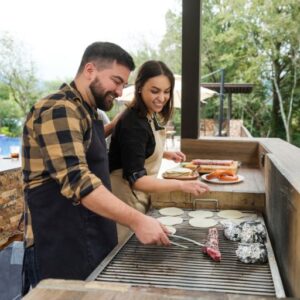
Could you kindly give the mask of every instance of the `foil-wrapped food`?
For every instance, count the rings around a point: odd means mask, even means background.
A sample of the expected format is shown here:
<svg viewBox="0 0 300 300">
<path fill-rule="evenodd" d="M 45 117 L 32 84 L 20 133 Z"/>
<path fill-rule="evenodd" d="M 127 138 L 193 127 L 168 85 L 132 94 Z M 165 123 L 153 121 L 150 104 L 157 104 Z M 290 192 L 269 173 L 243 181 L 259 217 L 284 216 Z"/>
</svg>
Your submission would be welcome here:
<svg viewBox="0 0 300 300">
<path fill-rule="evenodd" d="M 226 222 L 228 223 L 224 223 L 224 234 L 226 238 L 232 241 L 240 241 L 241 229 L 241 228 L 238 224 L 231 222 Z"/>
<path fill-rule="evenodd" d="M 259 221 L 246 221 L 239 224 L 238 224 L 231 222 L 224 223 L 224 234 L 226 238 L 232 241 L 239 241 L 243 243 L 263 243 L 266 239 L 266 230 L 264 225 Z"/>
<path fill-rule="evenodd" d="M 258 243 L 239 243 L 238 248 L 236 251 L 237 258 L 242 262 L 245 263 L 263 263 L 267 262 L 267 250 L 264 244 Z"/>
<path fill-rule="evenodd" d="M 233 222 L 229 222 L 223 223 L 224 229 L 224 234 L 226 238 L 232 241 L 239 241 L 238 249 L 236 251 L 237 258 L 244 263 L 265 263 L 267 260 L 267 252 L 266 248 L 264 244 L 267 235 L 265 227 L 260 221 L 246 221 L 239 224 Z"/>
<path fill-rule="evenodd" d="M 261 222 L 257 221 L 248 221 L 240 224 L 241 228 L 241 230 L 240 239 L 242 243 L 263 243 L 266 239 L 266 231 L 265 227 Z"/>
</svg>

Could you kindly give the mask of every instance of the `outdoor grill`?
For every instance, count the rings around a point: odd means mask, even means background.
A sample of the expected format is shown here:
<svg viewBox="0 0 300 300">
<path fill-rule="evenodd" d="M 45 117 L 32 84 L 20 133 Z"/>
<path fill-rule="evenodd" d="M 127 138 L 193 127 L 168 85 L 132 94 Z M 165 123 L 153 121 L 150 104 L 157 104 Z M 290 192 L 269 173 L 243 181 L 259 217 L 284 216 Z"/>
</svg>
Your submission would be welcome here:
<svg viewBox="0 0 300 300">
<path fill-rule="evenodd" d="M 190 248 L 186 249 L 173 245 L 169 247 L 147 246 L 140 244 L 134 235 L 129 236 L 127 240 L 123 243 L 118 245 L 110 254 L 95 270 L 87 279 L 104 282 L 110 282 L 131 284 L 133 286 L 178 289 L 194 291 L 206 291 L 246 295 L 254 295 L 279 297 L 285 297 L 285 294 L 269 238 L 268 236 L 266 244 L 268 252 L 268 263 L 264 264 L 245 264 L 238 261 L 235 252 L 239 243 L 230 241 L 224 238 L 222 227 L 219 222 L 217 226 L 219 230 L 219 246 L 222 256 L 221 262 L 216 262 L 206 255 L 202 253 L 201 247 L 195 245 L 185 241 L 174 239 L 172 240 Z M 183 217 L 184 221 L 181 225 L 175 225 L 177 230 L 176 234 L 202 242 L 207 238 L 208 229 L 196 228 L 191 227 L 188 222 L 188 210 L 185 210 Z M 155 217 L 160 216 L 157 210 L 152 210 L 149 214 Z M 214 218 L 221 220 L 216 214 Z M 260 221 L 264 222 L 261 216 L 259 216 Z"/>
</svg>

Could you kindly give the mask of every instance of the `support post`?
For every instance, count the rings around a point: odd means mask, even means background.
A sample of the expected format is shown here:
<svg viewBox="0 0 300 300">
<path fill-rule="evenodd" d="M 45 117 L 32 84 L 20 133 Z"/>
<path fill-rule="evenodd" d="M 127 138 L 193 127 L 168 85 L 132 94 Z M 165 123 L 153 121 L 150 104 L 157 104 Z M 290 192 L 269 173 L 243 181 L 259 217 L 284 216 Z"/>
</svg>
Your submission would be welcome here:
<svg viewBox="0 0 300 300">
<path fill-rule="evenodd" d="M 201 14 L 202 0 L 182 0 L 183 9 L 182 10 L 182 97 L 181 101 L 182 105 L 181 116 L 181 138 L 187 138 L 198 139 L 200 126 L 199 122 L 200 100 L 200 48 L 201 26 Z"/>
<path fill-rule="evenodd" d="M 222 136 L 222 125 L 224 117 L 223 115 L 224 113 L 224 90 L 225 74 L 224 69 L 222 69 L 220 70 L 221 74 L 221 78 L 220 91 L 220 100 L 219 117 L 219 130 L 218 135 L 221 136 Z"/>
</svg>

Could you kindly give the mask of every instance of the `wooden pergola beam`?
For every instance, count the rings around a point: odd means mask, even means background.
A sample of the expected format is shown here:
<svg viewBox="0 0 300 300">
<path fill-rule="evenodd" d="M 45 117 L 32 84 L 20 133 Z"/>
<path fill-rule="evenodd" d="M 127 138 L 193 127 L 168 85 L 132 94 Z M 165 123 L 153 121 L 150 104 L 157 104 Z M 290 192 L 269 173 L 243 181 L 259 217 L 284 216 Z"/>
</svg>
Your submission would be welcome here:
<svg viewBox="0 0 300 300">
<path fill-rule="evenodd" d="M 190 138 L 197 139 L 199 135 L 199 103 L 200 67 L 200 58 L 201 16 L 202 0 L 182 0 L 183 9 L 182 10 L 182 89 L 181 134 L 181 138 Z"/>
</svg>

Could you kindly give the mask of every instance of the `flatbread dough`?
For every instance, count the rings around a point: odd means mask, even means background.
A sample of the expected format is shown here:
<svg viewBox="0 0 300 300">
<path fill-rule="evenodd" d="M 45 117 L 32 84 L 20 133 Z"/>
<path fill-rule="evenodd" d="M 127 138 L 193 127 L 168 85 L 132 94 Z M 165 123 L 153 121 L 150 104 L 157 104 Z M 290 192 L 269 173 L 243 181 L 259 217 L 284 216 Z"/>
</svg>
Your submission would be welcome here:
<svg viewBox="0 0 300 300">
<path fill-rule="evenodd" d="M 157 218 L 157 219 L 161 224 L 170 226 L 178 224 L 181 224 L 183 221 L 184 220 L 180 217 L 168 216 L 164 216 L 166 217 L 161 217 Z"/>
<path fill-rule="evenodd" d="M 197 217 L 208 218 L 213 216 L 213 212 L 209 211 L 201 210 L 195 210 L 197 211 L 192 211 L 187 214 L 191 217 Z"/>
<path fill-rule="evenodd" d="M 159 212 L 161 215 L 168 216 L 176 216 L 184 214 L 184 211 L 182 209 L 175 207 L 166 207 L 168 208 L 163 208 L 159 210 Z"/>
<path fill-rule="evenodd" d="M 223 210 L 218 213 L 218 215 L 219 217 L 229 219 L 237 219 L 243 217 L 244 215 L 243 213 L 237 210 Z"/>
<path fill-rule="evenodd" d="M 257 214 L 255 213 L 243 213 L 243 217 L 245 218 L 249 218 L 251 220 L 256 220 L 257 218 Z"/>
<path fill-rule="evenodd" d="M 196 217 L 189 220 L 189 223 L 192 227 L 196 227 L 205 228 L 214 226 L 218 224 L 218 221 L 217 221 L 213 219 L 209 219 L 201 217 Z"/>
<path fill-rule="evenodd" d="M 172 235 L 176 233 L 176 228 L 171 226 L 166 226 L 167 230 L 169 231 L 170 235 Z"/>
</svg>

